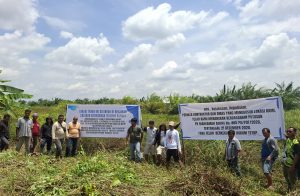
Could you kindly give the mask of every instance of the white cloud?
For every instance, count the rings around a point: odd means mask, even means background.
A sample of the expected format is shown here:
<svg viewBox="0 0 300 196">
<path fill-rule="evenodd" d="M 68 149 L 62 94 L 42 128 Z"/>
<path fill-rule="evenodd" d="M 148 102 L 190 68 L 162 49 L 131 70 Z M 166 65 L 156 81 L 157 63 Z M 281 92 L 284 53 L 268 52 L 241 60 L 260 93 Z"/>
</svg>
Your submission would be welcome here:
<svg viewBox="0 0 300 196">
<path fill-rule="evenodd" d="M 11 33 L 5 33 L 4 35 L 0 35 L 0 62 L 1 70 L 3 70 L 3 77 L 14 79 L 18 77 L 21 73 L 25 74 L 29 69 L 30 65 L 35 63 L 27 56 L 32 52 L 42 51 L 45 45 L 50 42 L 50 39 L 41 34 L 35 32 L 31 32 L 28 34 L 23 33 L 20 31 L 15 31 Z"/>
<path fill-rule="evenodd" d="M 300 14 L 299 17 L 293 17 L 285 20 L 277 21 L 272 21 L 254 25 L 247 25 L 243 26 L 244 35 L 251 38 L 258 38 L 263 37 L 267 35 L 271 35 L 276 34 L 289 32 L 296 33 L 294 32 L 299 33 L 300 31 Z"/>
<path fill-rule="evenodd" d="M 186 69 L 186 67 L 179 67 L 177 63 L 174 61 L 167 61 L 161 68 L 154 70 L 153 69 L 152 76 L 154 78 L 166 80 L 181 80 L 189 78 L 191 76 L 192 70 L 190 69 Z"/>
<path fill-rule="evenodd" d="M 200 52 L 193 55 L 189 54 L 185 55 L 186 58 L 189 62 L 192 65 L 204 68 L 219 69 L 252 69 L 254 68 L 282 66 L 282 62 L 288 59 L 292 59 L 300 53 L 300 48 L 299 44 L 296 39 L 290 39 L 287 34 L 281 32 L 281 34 L 269 36 L 265 39 L 259 47 L 245 48 L 241 50 L 231 51 L 227 48 L 223 48 L 210 52 Z"/>
<path fill-rule="evenodd" d="M 102 35 L 98 37 L 73 37 L 66 45 L 59 47 L 46 55 L 46 59 L 49 60 L 60 63 L 71 64 L 76 65 L 87 66 L 91 66 L 97 62 L 101 61 L 104 56 L 113 52 L 113 50 L 110 46 L 110 44 L 106 37 Z"/>
<path fill-rule="evenodd" d="M 204 22 L 200 24 L 203 26 L 209 27 L 218 23 L 222 21 L 229 16 L 229 13 L 221 11 L 222 12 L 218 12 L 216 15 L 209 18 L 206 19 L 208 20 L 202 21 Z"/>
<path fill-rule="evenodd" d="M 296 16 L 300 14 L 300 1 L 298 0 L 290 0 L 286 1 L 278 0 L 252 0 L 245 5 L 238 8 L 241 10 L 240 15 L 240 16 L 243 21 L 256 20 L 254 21 L 275 20 L 280 20 Z"/>
<path fill-rule="evenodd" d="M 179 11 L 171 12 L 171 5 L 166 3 L 160 5 L 156 8 L 152 7 L 149 7 L 140 11 L 134 15 L 128 18 L 123 24 L 122 30 L 125 37 L 132 40 L 155 39 L 162 39 L 167 37 L 193 28 L 207 17 L 209 13 L 201 10 L 198 14 L 190 11 Z"/>
<path fill-rule="evenodd" d="M 113 73 L 108 76 L 113 79 L 122 77 L 122 74 L 118 73 Z"/>
<path fill-rule="evenodd" d="M 60 18 L 48 16 L 43 16 L 40 18 L 43 18 L 48 25 L 55 29 L 70 31 L 75 30 L 82 29 L 86 27 L 87 26 L 83 23 L 79 21 L 68 20 L 64 20 Z"/>
<path fill-rule="evenodd" d="M 178 33 L 178 34 L 170 36 L 162 40 L 158 40 L 155 45 L 157 47 L 161 49 L 171 49 L 175 47 L 179 47 L 182 43 L 183 44 L 186 39 L 184 35 L 180 33 Z"/>
<path fill-rule="evenodd" d="M 60 37 L 66 39 L 70 39 L 74 37 L 75 36 L 71 33 L 66 31 L 61 31 L 60 33 Z"/>
<path fill-rule="evenodd" d="M 9 30 L 17 30 L 30 31 L 34 29 L 34 25 L 39 15 L 37 10 L 36 9 L 36 0 L 0 0 L 0 29 Z"/>
<path fill-rule="evenodd" d="M 150 44 L 141 44 L 136 47 L 130 52 L 126 54 L 125 55 L 118 63 L 117 66 L 124 70 L 125 71 L 133 69 L 142 68 L 148 65 L 149 65 L 149 61 L 151 56 L 153 53 L 153 46 Z"/>
<path fill-rule="evenodd" d="M 76 82 L 78 83 L 70 84 L 69 87 L 68 85 L 66 89 L 71 91 L 74 90 L 79 90 L 77 91 L 85 90 L 89 88 L 86 84 L 84 84 L 81 82 Z"/>
<path fill-rule="evenodd" d="M 24 53 L 29 52 L 36 50 L 42 49 L 45 45 L 51 41 L 50 38 L 46 37 L 42 34 L 41 34 L 34 32 L 29 33 L 31 34 L 26 34 L 20 31 L 15 31 L 12 33 L 4 33 L 6 34 L 0 36 L 0 54 L 7 55 Z"/>
</svg>

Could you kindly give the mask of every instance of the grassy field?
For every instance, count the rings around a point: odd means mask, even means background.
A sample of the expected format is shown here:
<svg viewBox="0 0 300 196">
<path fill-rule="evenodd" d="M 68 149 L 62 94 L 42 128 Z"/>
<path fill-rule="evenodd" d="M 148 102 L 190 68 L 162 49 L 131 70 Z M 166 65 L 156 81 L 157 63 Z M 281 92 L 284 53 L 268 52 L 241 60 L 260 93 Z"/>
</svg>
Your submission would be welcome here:
<svg viewBox="0 0 300 196">
<path fill-rule="evenodd" d="M 263 189 L 265 182 L 260 166 L 260 141 L 241 141 L 243 151 L 240 158 L 242 177 L 238 178 L 229 172 L 223 159 L 224 141 L 185 141 L 186 163 L 184 169 L 176 166 L 169 171 L 162 166 L 158 167 L 153 164 L 144 163 L 138 164 L 128 161 L 129 152 L 124 140 L 120 139 L 82 139 L 82 145 L 77 158 L 64 158 L 59 161 L 54 160 L 54 155 L 26 156 L 16 153 L 13 149 L 0 153 L 0 195 L 282 195 L 286 194 L 286 185 L 282 174 L 280 160 L 275 164 L 273 174 L 275 190 L 271 191 Z M 61 113 L 65 113 L 65 104 L 54 107 L 35 107 L 31 110 L 39 113 L 42 120 L 49 115 L 54 117 Z M 158 124 L 172 120 L 178 122 L 178 116 L 143 114 L 143 125 L 152 118 Z M 300 127 L 300 110 L 285 112 L 286 126 Z M 289 195 L 300 195 L 300 191 L 296 192 Z M 12 123 L 12 135 L 14 135 L 14 123 Z M 18 116 L 22 115 L 23 111 L 19 109 Z M 282 150 L 282 142 L 279 143 Z"/>
</svg>

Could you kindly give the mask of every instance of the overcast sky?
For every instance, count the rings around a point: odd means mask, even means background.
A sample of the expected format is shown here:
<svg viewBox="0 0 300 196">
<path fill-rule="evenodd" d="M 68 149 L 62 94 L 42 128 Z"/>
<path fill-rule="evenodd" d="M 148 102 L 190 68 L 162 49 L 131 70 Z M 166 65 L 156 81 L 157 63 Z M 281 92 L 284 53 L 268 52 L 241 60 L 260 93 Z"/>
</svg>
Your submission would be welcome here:
<svg viewBox="0 0 300 196">
<path fill-rule="evenodd" d="M 72 99 L 88 97 L 92 99 L 104 97 L 120 98 L 127 95 L 139 98 L 149 95 L 154 92 L 161 96 L 177 93 L 184 95 L 213 95 L 221 89 L 224 83 L 230 86 L 251 82 L 261 87 L 275 87 L 274 83 L 294 81 L 295 85 L 300 86 L 300 0 L 254 0 L 250 1 L 240 0 L 175 0 L 169 1 L 147 0 L 9 0 L 0 0 L 0 67 L 3 71 L 1 78 L 12 79 L 11 85 L 21 88 L 34 95 L 35 99 L 56 97 Z"/>
</svg>

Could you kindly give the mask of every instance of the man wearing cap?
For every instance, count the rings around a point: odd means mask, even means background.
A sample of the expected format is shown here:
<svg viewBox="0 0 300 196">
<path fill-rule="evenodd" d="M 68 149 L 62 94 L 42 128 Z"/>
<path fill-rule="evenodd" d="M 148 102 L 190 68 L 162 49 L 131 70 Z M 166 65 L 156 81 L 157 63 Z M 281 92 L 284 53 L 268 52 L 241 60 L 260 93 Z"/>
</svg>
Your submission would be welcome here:
<svg viewBox="0 0 300 196">
<path fill-rule="evenodd" d="M 32 138 L 30 152 L 33 153 L 34 153 L 34 151 L 36 147 L 40 137 L 40 125 L 37 119 L 38 119 L 38 114 L 36 113 L 35 112 L 32 116 L 33 125 L 31 131 L 32 129 Z"/>
<path fill-rule="evenodd" d="M 18 151 L 19 152 L 23 144 L 25 143 L 25 153 L 28 154 L 29 154 L 30 150 L 30 145 L 32 134 L 32 130 L 31 130 L 33 126 L 32 120 L 29 118 L 31 113 L 31 110 L 27 109 L 26 108 L 24 117 L 18 119 L 18 121 L 16 127 L 16 136 L 17 140 L 16 151 Z"/>
<path fill-rule="evenodd" d="M 165 140 L 166 156 L 166 165 L 168 169 L 169 167 L 171 158 L 172 156 L 175 162 L 179 162 L 180 166 L 182 166 L 183 165 L 179 158 L 179 154 L 181 154 L 181 147 L 178 130 L 174 129 L 175 123 L 172 121 L 170 121 L 169 124 L 169 129 L 166 134 Z"/>
<path fill-rule="evenodd" d="M 140 148 L 141 142 L 143 138 L 143 133 L 141 128 L 137 126 L 137 120 L 136 118 L 132 118 L 131 121 L 131 125 L 128 130 L 127 132 L 126 143 L 127 143 L 127 145 L 129 140 L 130 154 L 130 159 L 133 161 L 140 162 L 141 160 L 141 155 Z"/>
</svg>

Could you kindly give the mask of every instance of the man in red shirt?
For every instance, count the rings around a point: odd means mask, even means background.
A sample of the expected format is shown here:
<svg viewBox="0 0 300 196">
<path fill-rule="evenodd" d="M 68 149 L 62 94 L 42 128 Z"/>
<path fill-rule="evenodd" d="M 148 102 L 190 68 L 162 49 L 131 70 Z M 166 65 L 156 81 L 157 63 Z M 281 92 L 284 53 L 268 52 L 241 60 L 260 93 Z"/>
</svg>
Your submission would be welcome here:
<svg viewBox="0 0 300 196">
<path fill-rule="evenodd" d="M 33 117 L 32 122 L 33 120 L 32 135 L 32 142 L 30 151 L 31 153 L 35 153 L 34 150 L 35 152 L 35 147 L 36 147 L 39 140 L 40 134 L 40 125 L 37 119 L 38 119 L 38 114 L 36 113 L 34 113 L 32 117 Z"/>
</svg>

